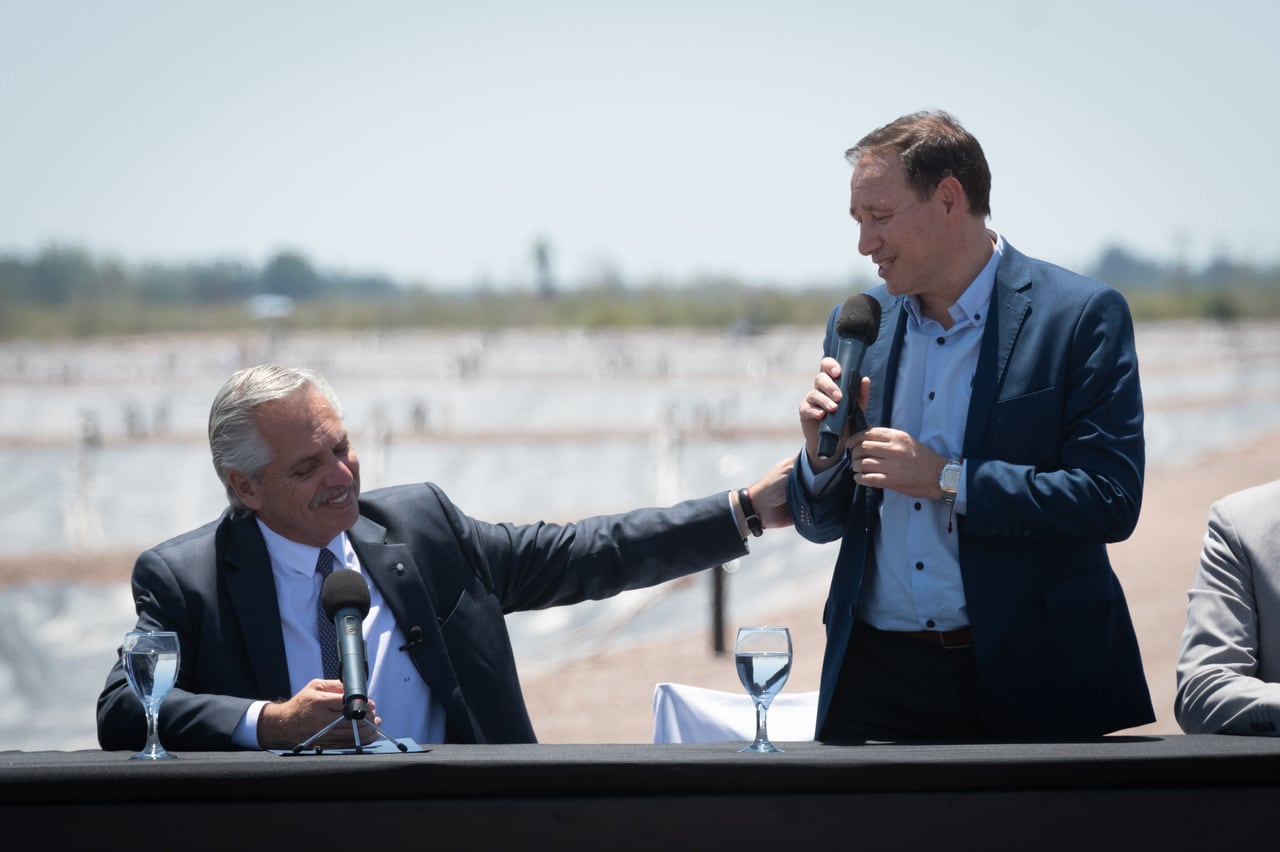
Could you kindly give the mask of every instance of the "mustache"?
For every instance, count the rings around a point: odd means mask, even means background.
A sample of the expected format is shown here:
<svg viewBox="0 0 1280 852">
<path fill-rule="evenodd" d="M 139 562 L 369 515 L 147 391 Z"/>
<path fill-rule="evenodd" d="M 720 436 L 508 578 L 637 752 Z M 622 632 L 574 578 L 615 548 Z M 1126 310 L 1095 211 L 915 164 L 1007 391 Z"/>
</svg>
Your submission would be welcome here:
<svg viewBox="0 0 1280 852">
<path fill-rule="evenodd" d="M 323 504 L 343 499 L 350 495 L 354 497 L 356 493 L 355 487 L 353 486 L 343 486 L 339 488 L 332 489 L 316 497 L 311 504 L 311 508 L 316 508 Z"/>
</svg>

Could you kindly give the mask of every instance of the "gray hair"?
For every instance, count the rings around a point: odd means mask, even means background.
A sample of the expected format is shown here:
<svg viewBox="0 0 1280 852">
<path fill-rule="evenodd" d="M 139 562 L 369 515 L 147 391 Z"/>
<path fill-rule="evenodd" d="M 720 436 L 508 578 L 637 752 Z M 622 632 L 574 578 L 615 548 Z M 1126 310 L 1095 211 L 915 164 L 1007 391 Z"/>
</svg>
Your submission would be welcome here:
<svg viewBox="0 0 1280 852">
<path fill-rule="evenodd" d="M 266 364 L 239 370 L 226 381 L 217 394 L 211 408 L 208 427 L 209 441 L 214 468 L 225 489 L 233 513 L 242 516 L 251 512 L 238 497 L 230 481 L 231 471 L 237 471 L 255 480 L 259 480 L 265 467 L 272 461 L 272 454 L 258 428 L 256 409 L 266 403 L 286 398 L 312 387 L 322 395 L 341 419 L 342 410 L 335 393 L 325 378 L 317 372 L 309 369 Z"/>
</svg>

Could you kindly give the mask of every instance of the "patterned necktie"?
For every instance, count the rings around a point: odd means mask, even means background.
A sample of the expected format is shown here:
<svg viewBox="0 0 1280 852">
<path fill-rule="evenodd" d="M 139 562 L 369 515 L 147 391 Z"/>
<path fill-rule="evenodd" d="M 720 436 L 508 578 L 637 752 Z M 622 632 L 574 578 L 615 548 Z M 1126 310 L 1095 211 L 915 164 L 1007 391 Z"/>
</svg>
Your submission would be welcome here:
<svg viewBox="0 0 1280 852">
<path fill-rule="evenodd" d="M 317 599 L 317 632 L 320 644 L 324 679 L 334 680 L 339 678 L 339 663 L 335 625 L 325 614 L 322 599 Z M 327 579 L 333 570 L 335 558 L 330 549 L 322 548 L 319 553 L 315 572 L 323 579 Z"/>
</svg>

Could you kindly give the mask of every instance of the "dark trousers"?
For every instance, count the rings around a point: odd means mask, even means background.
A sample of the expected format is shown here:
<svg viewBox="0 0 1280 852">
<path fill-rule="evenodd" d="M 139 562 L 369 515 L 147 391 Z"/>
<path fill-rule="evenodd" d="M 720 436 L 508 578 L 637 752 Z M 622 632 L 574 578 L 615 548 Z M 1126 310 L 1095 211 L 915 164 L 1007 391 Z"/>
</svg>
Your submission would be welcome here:
<svg viewBox="0 0 1280 852">
<path fill-rule="evenodd" d="M 979 713 L 977 667 L 972 647 L 947 648 L 939 644 L 876 629 L 856 621 L 833 695 L 825 726 L 819 738 L 829 743 L 934 739 L 964 739 L 986 737 Z"/>
</svg>

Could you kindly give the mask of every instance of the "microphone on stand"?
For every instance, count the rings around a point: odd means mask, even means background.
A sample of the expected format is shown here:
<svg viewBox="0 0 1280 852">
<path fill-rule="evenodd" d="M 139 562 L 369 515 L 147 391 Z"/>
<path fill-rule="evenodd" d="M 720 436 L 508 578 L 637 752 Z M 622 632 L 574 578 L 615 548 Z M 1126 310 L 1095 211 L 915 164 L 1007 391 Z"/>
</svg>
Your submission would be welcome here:
<svg viewBox="0 0 1280 852">
<path fill-rule="evenodd" d="M 345 720 L 350 722 L 356 753 L 364 753 L 359 734 L 359 725 L 363 724 L 390 742 L 402 753 L 409 749 L 404 743 L 390 737 L 368 718 L 368 666 L 362 623 L 370 608 L 370 592 L 362 575 L 352 570 L 336 570 L 327 577 L 322 586 L 320 600 L 326 617 L 334 621 L 343 692 L 343 715 L 337 718 L 307 740 L 293 747 L 292 754 L 298 754 Z M 316 753 L 321 753 L 322 747 L 315 746 Z"/>
<path fill-rule="evenodd" d="M 334 622 L 343 690 L 344 717 L 348 719 L 364 719 L 368 708 L 367 682 L 368 672 L 366 648 L 363 636 L 362 623 L 370 608 L 370 592 L 362 575 L 355 571 L 339 570 L 328 575 L 322 586 L 320 600 L 326 617 Z"/>
<path fill-rule="evenodd" d="M 850 296 L 843 304 L 835 326 L 838 341 L 835 356 L 841 367 L 838 385 L 842 395 L 836 410 L 825 415 L 819 429 L 819 458 L 826 459 L 833 454 L 847 422 L 854 413 L 860 411 L 857 405 L 861 379 L 860 367 L 867 348 L 874 343 L 878 335 L 881 316 L 881 304 L 867 293 Z"/>
</svg>

